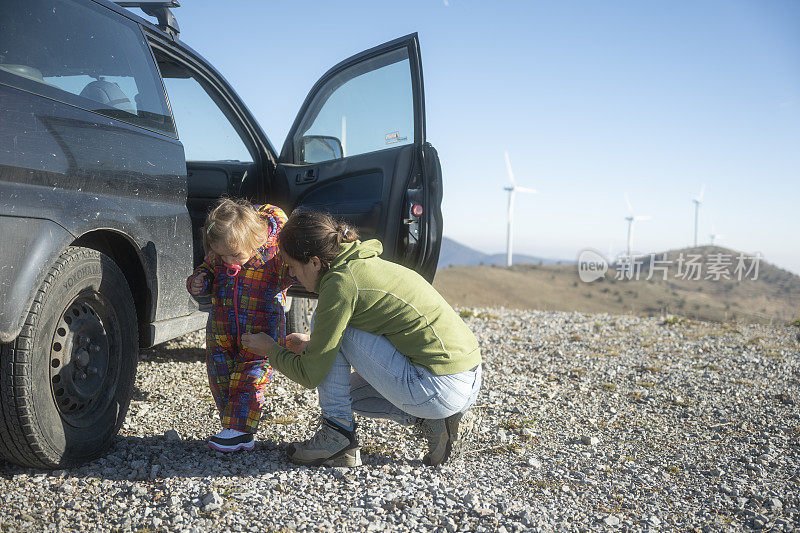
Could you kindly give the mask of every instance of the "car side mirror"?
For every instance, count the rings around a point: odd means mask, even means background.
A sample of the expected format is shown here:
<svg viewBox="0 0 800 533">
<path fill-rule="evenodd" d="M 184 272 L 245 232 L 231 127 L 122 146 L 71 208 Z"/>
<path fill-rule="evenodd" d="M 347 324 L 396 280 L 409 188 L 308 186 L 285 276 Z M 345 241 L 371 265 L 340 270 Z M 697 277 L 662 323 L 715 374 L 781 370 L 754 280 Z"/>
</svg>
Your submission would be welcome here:
<svg viewBox="0 0 800 533">
<path fill-rule="evenodd" d="M 338 159 L 341 159 L 344 155 L 341 141 L 336 137 L 320 135 L 310 135 L 301 137 L 300 148 L 300 154 L 299 161 L 307 163 L 314 163 Z"/>
</svg>

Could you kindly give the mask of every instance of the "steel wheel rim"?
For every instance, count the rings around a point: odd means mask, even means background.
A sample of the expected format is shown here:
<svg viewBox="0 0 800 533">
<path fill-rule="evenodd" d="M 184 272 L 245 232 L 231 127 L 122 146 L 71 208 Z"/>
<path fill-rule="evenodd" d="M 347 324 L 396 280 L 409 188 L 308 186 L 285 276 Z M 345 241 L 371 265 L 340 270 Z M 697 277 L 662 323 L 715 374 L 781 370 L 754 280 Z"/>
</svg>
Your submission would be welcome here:
<svg viewBox="0 0 800 533">
<path fill-rule="evenodd" d="M 113 306 L 99 293 L 87 292 L 79 295 L 67 306 L 58 319 L 50 345 L 49 355 L 50 385 L 56 409 L 63 420 L 72 426 L 87 427 L 95 423 L 97 419 L 105 413 L 112 400 L 118 377 L 121 360 L 121 352 L 118 340 L 120 332 Z"/>
</svg>

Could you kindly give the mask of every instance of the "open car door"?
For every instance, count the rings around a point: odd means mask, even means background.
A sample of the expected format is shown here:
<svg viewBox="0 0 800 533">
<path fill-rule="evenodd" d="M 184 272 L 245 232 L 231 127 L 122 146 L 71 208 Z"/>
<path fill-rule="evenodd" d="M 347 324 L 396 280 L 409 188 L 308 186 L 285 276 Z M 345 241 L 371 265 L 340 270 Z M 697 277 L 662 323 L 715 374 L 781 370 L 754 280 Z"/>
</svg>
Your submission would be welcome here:
<svg viewBox="0 0 800 533">
<path fill-rule="evenodd" d="M 441 213 L 441 170 L 437 152 L 426 140 L 423 81 L 418 36 L 412 34 L 362 52 L 333 67 L 312 88 L 295 120 L 281 151 L 273 195 L 291 210 L 301 208 L 325 211 L 356 226 L 363 239 L 378 238 L 384 245 L 383 258 L 406 265 L 432 281 L 441 245 L 442 218 Z"/>
</svg>

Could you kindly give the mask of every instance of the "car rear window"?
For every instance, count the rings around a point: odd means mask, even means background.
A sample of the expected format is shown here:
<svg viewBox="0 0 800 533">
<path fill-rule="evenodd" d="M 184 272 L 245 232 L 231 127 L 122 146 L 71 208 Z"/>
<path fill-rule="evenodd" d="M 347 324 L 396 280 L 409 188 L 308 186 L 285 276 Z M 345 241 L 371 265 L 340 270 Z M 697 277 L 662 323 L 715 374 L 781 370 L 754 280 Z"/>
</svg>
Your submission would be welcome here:
<svg viewBox="0 0 800 533">
<path fill-rule="evenodd" d="M 152 55 L 138 24 L 90 1 L 62 0 L 1 0 L 0 5 L 0 83 L 12 86 L 145 128 L 175 136 L 175 130 L 161 81 Z"/>
</svg>

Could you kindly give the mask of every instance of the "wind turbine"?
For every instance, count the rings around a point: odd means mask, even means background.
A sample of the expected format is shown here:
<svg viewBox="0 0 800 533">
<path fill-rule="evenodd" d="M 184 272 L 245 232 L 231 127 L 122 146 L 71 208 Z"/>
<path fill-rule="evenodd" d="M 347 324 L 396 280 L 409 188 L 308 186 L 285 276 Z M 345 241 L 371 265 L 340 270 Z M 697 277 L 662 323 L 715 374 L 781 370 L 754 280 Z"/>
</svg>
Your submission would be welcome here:
<svg viewBox="0 0 800 533">
<path fill-rule="evenodd" d="M 694 247 L 697 247 L 698 243 L 698 217 L 700 205 L 703 201 L 703 197 L 705 185 L 701 185 L 700 195 L 692 200 L 695 205 L 694 228 Z"/>
<path fill-rule="evenodd" d="M 631 252 L 633 232 L 633 225 L 635 221 L 642 221 L 651 220 L 652 216 L 639 216 L 635 215 L 634 211 L 629 198 L 628 194 L 625 194 L 625 198 L 626 202 L 630 215 L 624 218 L 628 221 L 627 242 L 627 257 L 630 261 L 631 257 Z"/>
<path fill-rule="evenodd" d="M 710 235 L 711 242 L 709 243 L 713 246 L 716 238 L 724 237 L 724 235 L 716 233 L 716 231 L 713 225 L 712 226 L 712 232 Z"/>
<path fill-rule="evenodd" d="M 519 192 L 524 193 L 538 193 L 539 191 L 531 188 L 521 187 L 516 184 L 513 172 L 508 153 L 506 150 L 504 153 L 508 173 L 511 184 L 511 187 L 504 187 L 504 190 L 509 191 L 508 214 L 507 239 L 507 266 L 512 266 L 512 260 L 513 220 L 514 203 L 515 193 Z"/>
</svg>

